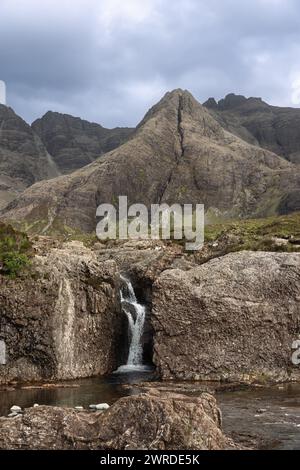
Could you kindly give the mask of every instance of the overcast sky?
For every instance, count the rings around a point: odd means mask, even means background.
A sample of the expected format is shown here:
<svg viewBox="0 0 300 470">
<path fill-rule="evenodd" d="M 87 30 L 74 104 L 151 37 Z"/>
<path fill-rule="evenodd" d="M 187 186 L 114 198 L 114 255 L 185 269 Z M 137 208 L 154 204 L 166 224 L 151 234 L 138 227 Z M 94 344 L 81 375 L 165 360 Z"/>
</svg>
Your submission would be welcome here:
<svg viewBox="0 0 300 470">
<path fill-rule="evenodd" d="M 50 110 L 68 113 L 98 122 L 108 127 L 136 125 L 148 108 L 161 98 L 166 91 L 179 87 L 190 90 L 198 100 L 203 101 L 212 95 L 219 99 L 229 92 L 261 97 L 272 104 L 300 106 L 300 0 L 21 0 L 0 0 L 0 79 L 7 81 L 7 103 L 29 122 Z"/>
</svg>

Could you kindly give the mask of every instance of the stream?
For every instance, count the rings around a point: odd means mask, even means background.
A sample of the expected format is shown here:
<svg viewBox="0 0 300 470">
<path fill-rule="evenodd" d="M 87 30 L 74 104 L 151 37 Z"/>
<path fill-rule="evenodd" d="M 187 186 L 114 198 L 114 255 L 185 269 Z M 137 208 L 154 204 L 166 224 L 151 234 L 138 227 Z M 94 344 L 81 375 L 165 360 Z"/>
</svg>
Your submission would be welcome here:
<svg viewBox="0 0 300 470">
<path fill-rule="evenodd" d="M 7 416 L 10 412 L 11 405 L 19 405 L 22 409 L 31 407 L 35 404 L 42 405 L 74 407 L 82 406 L 89 411 L 89 405 L 103 403 L 111 405 L 121 397 L 139 393 L 147 388 L 155 387 L 162 390 L 183 393 L 194 396 L 200 396 L 204 389 L 216 394 L 217 402 L 222 412 L 224 432 L 243 447 L 265 449 L 295 449 L 300 450 L 300 384 L 288 384 L 269 387 L 245 387 L 227 386 L 223 384 L 179 383 L 174 382 L 170 383 L 154 382 L 157 378 L 155 369 L 143 362 L 143 347 L 142 338 L 146 312 L 145 307 L 138 302 L 131 281 L 125 277 L 121 277 L 122 285 L 120 292 L 122 309 L 128 320 L 128 341 L 129 349 L 126 363 L 122 365 L 110 376 L 76 380 L 57 384 L 41 385 L 25 385 L 17 387 L 7 387 L 0 391 L 0 416 Z"/>
<path fill-rule="evenodd" d="M 263 449 L 300 449 L 300 384 L 288 384 L 274 387 L 228 391 L 217 391 L 216 397 L 223 416 L 223 428 L 226 433 L 245 446 Z M 62 406 L 70 407 L 81 406 L 88 409 L 90 404 L 96 404 L 106 402 L 111 405 L 118 399 L 124 396 L 140 393 L 139 383 L 154 380 L 154 373 L 149 371 L 137 371 L 120 374 L 113 374 L 105 378 L 101 377 L 88 379 L 83 379 L 64 383 L 58 388 L 17 388 L 13 390 L 0 391 L 0 415 L 7 416 L 12 405 L 18 405 L 24 408 L 31 407 L 36 403 L 41 405 Z M 195 397 L 195 390 L 191 394 Z M 129 387 L 124 385 L 133 384 Z"/>
</svg>

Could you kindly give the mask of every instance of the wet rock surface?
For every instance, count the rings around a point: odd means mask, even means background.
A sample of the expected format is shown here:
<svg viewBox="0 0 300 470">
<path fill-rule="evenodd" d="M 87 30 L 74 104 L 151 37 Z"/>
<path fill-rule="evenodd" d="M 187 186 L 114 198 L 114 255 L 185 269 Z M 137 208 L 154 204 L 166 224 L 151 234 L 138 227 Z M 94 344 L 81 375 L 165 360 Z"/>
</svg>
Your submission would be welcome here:
<svg viewBox="0 0 300 470">
<path fill-rule="evenodd" d="M 204 392 L 200 397 L 194 398 L 172 393 L 163 393 L 153 390 L 145 394 L 122 398 L 106 411 L 88 413 L 64 408 L 39 406 L 25 410 L 24 414 L 13 418 L 0 418 L 0 449 L 124 449 L 179 450 L 188 449 L 211 450 L 234 448 L 234 443 L 222 433 L 220 413 L 214 397 Z"/>
</svg>

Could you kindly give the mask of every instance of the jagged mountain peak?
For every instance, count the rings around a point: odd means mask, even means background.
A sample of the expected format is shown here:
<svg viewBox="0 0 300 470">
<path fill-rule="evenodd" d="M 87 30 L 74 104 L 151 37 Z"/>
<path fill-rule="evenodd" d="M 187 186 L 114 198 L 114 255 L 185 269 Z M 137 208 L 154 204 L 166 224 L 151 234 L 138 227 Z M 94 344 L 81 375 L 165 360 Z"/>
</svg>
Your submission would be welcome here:
<svg viewBox="0 0 300 470">
<path fill-rule="evenodd" d="M 214 118 L 220 123 L 222 127 L 246 141 L 254 145 L 260 146 L 275 153 L 288 160 L 298 164 L 300 163 L 300 136 L 299 132 L 300 118 L 300 108 L 294 108 L 282 107 L 270 105 L 260 98 L 251 97 L 249 98 L 231 93 L 217 103 L 215 99 L 211 98 L 203 104 Z"/>
<path fill-rule="evenodd" d="M 59 175 L 59 171 L 46 150 L 39 138 L 28 124 L 19 116 L 15 113 L 13 109 L 4 105 L 0 105 L 0 208 L 5 206 L 27 187 L 40 180 L 51 178 Z"/>
<path fill-rule="evenodd" d="M 243 95 L 238 95 L 234 93 L 229 93 L 222 99 L 217 102 L 215 98 L 211 97 L 202 105 L 209 109 L 223 111 L 228 111 L 233 110 L 237 108 L 262 107 L 268 107 L 269 105 L 263 101 L 261 97 L 250 97 L 248 98 Z"/>
<path fill-rule="evenodd" d="M 149 127 L 148 131 L 159 132 L 159 127 L 164 127 L 163 121 L 166 127 L 172 127 L 175 132 L 179 132 L 182 138 L 188 130 L 203 136 L 219 138 L 224 134 L 222 127 L 218 123 L 210 114 L 206 108 L 200 104 L 188 90 L 176 89 L 165 94 L 162 99 L 149 110 L 137 128 L 138 130 L 142 129 L 144 132 Z"/>
<path fill-rule="evenodd" d="M 127 140 L 133 130 L 128 128 L 106 129 L 99 124 L 66 114 L 50 111 L 48 111 L 43 117 L 33 122 L 32 127 L 36 134 L 39 136 L 62 173 L 69 173 L 89 164 L 109 151 L 117 147 Z"/>
<path fill-rule="evenodd" d="M 64 123 L 67 125 L 71 123 L 73 125 L 83 129 L 86 125 L 93 126 L 104 129 L 104 127 L 97 123 L 91 122 L 76 116 L 71 115 L 66 113 L 62 113 L 50 110 L 49 110 L 40 118 L 39 118 L 32 123 L 32 127 L 35 128 L 42 122 L 51 121 L 55 121 L 56 125 L 61 125 Z"/>
<path fill-rule="evenodd" d="M 293 202 L 297 199 L 294 194 L 299 186 L 300 176 L 296 167 L 275 154 L 251 145 L 230 133 L 225 131 L 208 110 L 195 100 L 189 92 L 181 90 L 174 90 L 163 97 L 146 115 L 135 132 L 127 142 L 85 167 L 71 174 L 46 182 L 39 183 L 25 191 L 21 197 L 10 205 L 4 215 L 5 220 L 25 220 L 34 224 L 35 229 L 43 233 L 69 227 L 86 231 L 94 231 L 96 224 L 96 207 L 102 203 L 115 203 L 120 195 L 127 195 L 129 204 L 142 203 L 148 205 L 156 203 L 204 204 L 209 218 L 216 219 L 266 215 L 280 212 L 283 200 L 289 193 L 293 194 Z"/>
</svg>

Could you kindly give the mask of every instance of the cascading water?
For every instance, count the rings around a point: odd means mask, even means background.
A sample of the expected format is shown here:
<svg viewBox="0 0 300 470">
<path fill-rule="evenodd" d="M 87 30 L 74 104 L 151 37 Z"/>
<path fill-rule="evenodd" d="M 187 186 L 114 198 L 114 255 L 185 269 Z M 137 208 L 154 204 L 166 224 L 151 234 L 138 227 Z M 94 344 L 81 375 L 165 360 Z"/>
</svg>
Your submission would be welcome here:
<svg viewBox="0 0 300 470">
<path fill-rule="evenodd" d="M 128 357 L 126 365 L 119 367 L 116 372 L 124 372 L 142 370 L 148 370 L 149 366 L 143 365 L 143 351 L 142 336 L 143 334 L 146 316 L 146 308 L 137 301 L 135 293 L 132 284 L 129 279 L 121 276 L 123 286 L 121 287 L 120 294 L 122 311 L 126 314 L 128 321 L 129 334 L 130 338 L 130 343 Z"/>
</svg>

